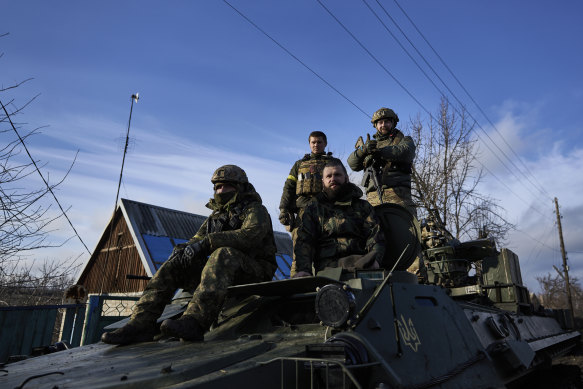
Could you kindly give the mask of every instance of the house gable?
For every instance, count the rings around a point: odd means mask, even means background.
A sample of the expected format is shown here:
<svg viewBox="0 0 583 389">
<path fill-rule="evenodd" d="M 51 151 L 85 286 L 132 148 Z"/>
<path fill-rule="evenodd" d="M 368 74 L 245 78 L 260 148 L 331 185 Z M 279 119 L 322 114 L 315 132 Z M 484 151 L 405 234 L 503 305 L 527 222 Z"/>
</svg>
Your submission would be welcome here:
<svg viewBox="0 0 583 389">
<path fill-rule="evenodd" d="M 147 281 L 168 258 L 174 246 L 192 238 L 207 217 L 199 215 L 170 209 L 126 199 L 121 199 L 114 215 L 106 227 L 93 253 L 85 266 L 77 283 L 85 286 L 89 293 L 124 293 L 141 292 L 146 287 Z M 292 242 L 288 233 L 274 232 L 277 249 L 277 257 L 278 267 L 275 278 L 280 279 L 289 277 L 292 252 Z M 114 227 L 110 237 L 110 226 L 113 222 Z M 138 276 L 128 280 L 128 276 Z"/>
</svg>

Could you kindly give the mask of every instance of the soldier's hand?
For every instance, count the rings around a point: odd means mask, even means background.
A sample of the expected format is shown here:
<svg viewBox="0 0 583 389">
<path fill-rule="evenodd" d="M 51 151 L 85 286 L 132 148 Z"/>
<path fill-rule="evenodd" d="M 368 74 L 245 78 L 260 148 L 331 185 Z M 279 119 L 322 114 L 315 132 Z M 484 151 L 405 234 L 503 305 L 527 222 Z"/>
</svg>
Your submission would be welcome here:
<svg viewBox="0 0 583 389">
<path fill-rule="evenodd" d="M 171 255 L 180 254 L 184 251 L 185 247 L 188 246 L 188 243 L 181 243 L 174 246 L 174 247 Z"/>
<path fill-rule="evenodd" d="M 373 139 L 368 139 L 370 140 L 367 140 L 363 148 L 364 153 L 367 155 L 374 154 L 377 149 L 377 140 Z"/>
<path fill-rule="evenodd" d="M 308 272 L 304 271 L 299 271 L 301 272 L 297 272 L 293 277 L 294 278 L 299 278 L 312 276 L 313 275 Z"/>
<path fill-rule="evenodd" d="M 196 255 L 201 254 L 205 254 L 208 249 L 208 244 L 206 239 L 204 239 L 188 245 L 184 248 L 183 256 L 187 259 L 191 259 L 195 257 Z"/>
<path fill-rule="evenodd" d="M 288 211 L 281 209 L 283 210 L 280 210 L 279 220 L 281 224 L 285 226 L 289 226 L 291 222 L 291 213 Z"/>
<path fill-rule="evenodd" d="M 367 168 L 372 165 L 375 161 L 374 160 L 373 155 L 368 155 L 364 158 L 363 162 L 363 166 L 366 168 Z"/>
</svg>

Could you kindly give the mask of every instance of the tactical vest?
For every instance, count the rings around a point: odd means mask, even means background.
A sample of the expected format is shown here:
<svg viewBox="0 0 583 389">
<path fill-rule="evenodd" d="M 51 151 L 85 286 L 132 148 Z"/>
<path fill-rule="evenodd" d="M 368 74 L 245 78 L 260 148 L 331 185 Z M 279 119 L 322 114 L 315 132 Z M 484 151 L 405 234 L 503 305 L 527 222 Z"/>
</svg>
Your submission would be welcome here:
<svg viewBox="0 0 583 389">
<path fill-rule="evenodd" d="M 322 172 L 325 165 L 330 159 L 330 155 L 323 155 L 313 159 L 310 154 L 306 154 L 300 163 L 298 169 L 298 173 L 296 191 L 296 195 L 301 196 L 312 196 L 322 191 L 323 186 L 322 181 Z"/>
<path fill-rule="evenodd" d="M 396 173 L 400 173 L 408 175 L 412 173 L 412 163 L 391 161 L 387 161 L 382 167 L 381 172 L 381 185 L 391 185 L 393 182 Z M 397 130 L 396 134 L 393 136 L 388 136 L 384 139 L 378 141 L 377 146 L 379 148 L 389 146 L 393 146 L 398 144 L 402 141 L 404 137 L 403 133 Z"/>
<path fill-rule="evenodd" d="M 207 234 L 216 232 L 236 230 L 241 228 L 243 221 L 243 212 L 246 206 L 247 206 L 247 202 L 243 203 L 240 203 L 233 207 L 231 207 L 228 213 L 219 213 L 210 216 L 207 225 Z"/>
</svg>

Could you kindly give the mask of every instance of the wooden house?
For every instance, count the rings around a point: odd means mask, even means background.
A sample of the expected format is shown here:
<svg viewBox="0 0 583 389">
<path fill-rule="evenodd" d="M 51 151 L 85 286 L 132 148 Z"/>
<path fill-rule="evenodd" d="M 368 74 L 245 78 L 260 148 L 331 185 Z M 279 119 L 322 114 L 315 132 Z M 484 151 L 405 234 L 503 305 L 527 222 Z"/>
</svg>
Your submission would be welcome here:
<svg viewBox="0 0 583 389">
<path fill-rule="evenodd" d="M 147 283 L 147 279 L 153 275 L 170 255 L 174 245 L 188 241 L 195 233 L 207 217 L 126 199 L 120 199 L 114 215 L 109 222 L 77 281 L 77 285 L 83 285 L 89 293 L 123 293 L 138 293 L 143 291 Z M 275 232 L 278 268 L 275 278 L 280 279 L 288 277 L 292 253 L 292 241 L 288 233 Z"/>
</svg>

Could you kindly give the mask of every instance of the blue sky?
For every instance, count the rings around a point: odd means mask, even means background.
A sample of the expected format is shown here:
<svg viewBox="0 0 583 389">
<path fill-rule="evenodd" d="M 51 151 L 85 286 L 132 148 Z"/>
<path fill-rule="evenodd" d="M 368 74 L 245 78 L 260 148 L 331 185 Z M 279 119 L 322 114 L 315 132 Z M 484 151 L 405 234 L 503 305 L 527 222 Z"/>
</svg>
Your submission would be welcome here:
<svg viewBox="0 0 583 389">
<path fill-rule="evenodd" d="M 126 133 L 131 93 L 140 92 L 140 100 L 134 107 L 131 130 L 132 146 L 126 160 L 121 196 L 166 207 L 207 214 L 204 206 L 211 193 L 210 174 L 221 164 L 236 163 L 245 169 L 265 201 L 278 229 L 277 209 L 283 183 L 292 163 L 308 151 L 307 134 L 314 129 L 328 133 L 330 150 L 345 161 L 358 136 L 372 131 L 368 117 L 380 106 L 392 107 L 400 116 L 402 128 L 409 118 L 437 111 L 440 94 L 370 11 L 369 5 L 443 91 L 447 92 L 385 14 L 383 7 L 483 128 L 518 166 L 526 165 L 533 176 L 529 179 L 546 188 L 548 195 L 541 194 L 525 179 L 518 179 L 482 144 L 480 162 L 495 175 L 486 177 L 481 190 L 498 199 L 519 231 L 512 232 L 509 247 L 520 256 L 526 285 L 536 290 L 535 277 L 554 271 L 552 265 L 561 266 L 552 197 L 559 197 L 566 243 L 572 274 L 583 278 L 583 210 L 582 189 L 583 143 L 581 139 L 583 96 L 583 26 L 579 21 L 583 4 L 574 0 L 555 3 L 540 1 L 398 1 L 401 6 L 488 116 L 484 117 L 416 31 L 394 0 L 321 1 L 383 66 L 384 70 L 316 1 L 274 2 L 233 0 L 229 2 L 352 102 L 347 101 L 223 2 L 183 1 L 164 2 L 140 1 L 85 3 L 71 1 L 49 2 L 35 1 L 3 2 L 3 19 L 0 25 L 0 48 L 0 85 L 7 86 L 31 77 L 35 78 L 20 87 L 0 94 L 3 103 L 13 99 L 20 104 L 41 93 L 17 120 L 29 129 L 48 125 L 28 143 L 35 158 L 47 163 L 42 170 L 54 180 L 63 175 L 78 149 L 78 160 L 57 195 L 92 251 L 112 211 L 122 155 L 120 140 Z M 62 247 L 35 253 L 35 258 L 51 260 L 87 254 L 74 238 Z M 65 221 L 60 221 L 51 237 L 56 242 L 73 234 Z M 29 180 L 31 188 L 40 183 Z"/>
</svg>

